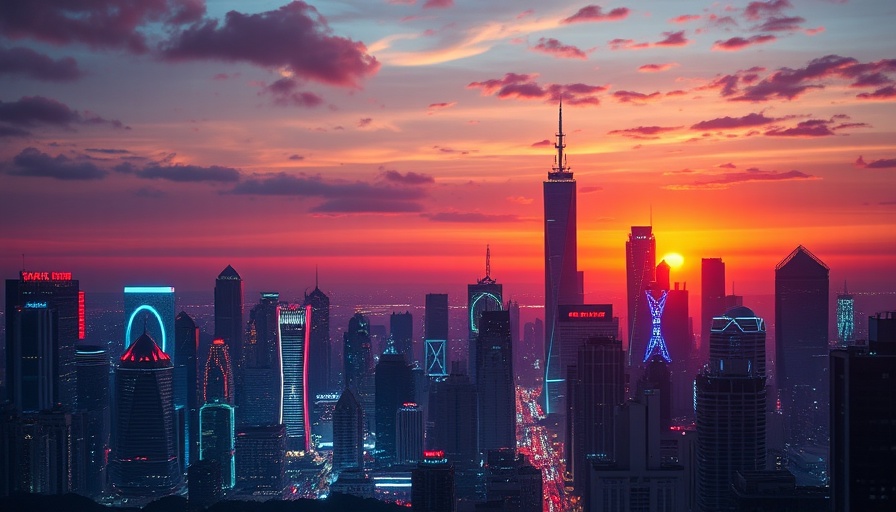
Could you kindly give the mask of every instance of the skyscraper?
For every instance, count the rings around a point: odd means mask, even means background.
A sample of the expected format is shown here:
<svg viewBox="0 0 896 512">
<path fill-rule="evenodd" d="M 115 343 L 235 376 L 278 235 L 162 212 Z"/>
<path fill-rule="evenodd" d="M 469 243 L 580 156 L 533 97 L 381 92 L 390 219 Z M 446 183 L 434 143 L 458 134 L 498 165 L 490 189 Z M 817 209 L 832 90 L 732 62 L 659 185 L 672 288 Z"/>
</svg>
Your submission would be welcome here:
<svg viewBox="0 0 896 512">
<path fill-rule="evenodd" d="M 834 510 L 846 512 L 855 511 L 890 511 L 896 498 L 896 431 L 893 426 L 896 421 L 896 386 L 892 385 L 896 372 L 896 312 L 890 311 L 869 318 L 869 337 L 867 346 L 851 346 L 830 352 L 831 392 L 830 414 L 831 418 L 831 496 Z"/>
<path fill-rule="evenodd" d="M 310 305 L 302 306 L 292 304 L 279 306 L 279 318 L 283 383 L 283 422 L 286 426 L 288 450 L 306 451 L 310 449 L 311 434 L 310 425 L 310 410 L 312 403 L 309 399 L 307 384 L 309 365 L 309 353 L 310 323 L 312 314 Z"/>
<path fill-rule="evenodd" d="M 47 384 L 46 389 L 54 389 L 53 404 L 57 401 L 70 410 L 75 407 L 76 393 L 75 343 L 85 337 L 84 304 L 84 293 L 79 291 L 79 281 L 72 279 L 71 272 L 33 272 L 22 270 L 19 275 L 19 279 L 6 279 L 6 372 L 7 394 L 11 400 L 19 392 L 15 387 L 21 378 L 19 371 L 26 371 L 18 366 L 21 362 L 14 357 L 12 344 L 17 343 L 15 336 L 10 333 L 16 333 L 16 320 L 21 317 L 16 314 L 16 308 L 21 308 L 25 318 L 34 326 L 41 316 L 51 315 L 56 317 L 55 340 L 57 359 L 53 382 Z M 45 309 L 56 313 L 40 313 L 39 309 Z"/>
<path fill-rule="evenodd" d="M 235 424 L 234 407 L 217 399 L 212 403 L 206 403 L 200 410 L 199 434 L 200 438 L 200 461 L 217 461 L 221 468 L 221 481 L 222 489 L 230 489 L 234 487 L 236 480 L 235 455 Z"/>
<path fill-rule="evenodd" d="M 333 413 L 333 456 L 332 463 L 334 472 L 338 472 L 349 468 L 363 469 L 363 412 L 360 403 L 351 389 L 346 386 L 336 404 Z"/>
<path fill-rule="evenodd" d="M 279 293 L 263 292 L 259 302 L 250 310 L 250 318 L 247 324 L 246 341 L 242 355 L 243 388 L 239 397 L 240 401 L 237 411 L 237 421 L 240 426 L 253 425 L 257 426 L 281 424 L 282 420 L 282 394 L 283 393 L 279 317 Z"/>
<path fill-rule="evenodd" d="M 209 350 L 208 357 L 204 366 L 203 381 L 203 403 L 211 403 L 218 401 L 232 405 L 234 396 L 233 368 L 228 347 L 222 338 L 215 338 Z"/>
<path fill-rule="evenodd" d="M 112 468 L 111 473 L 113 486 L 119 493 L 144 497 L 171 494 L 181 484 L 182 474 L 179 466 L 173 396 L 173 366 L 169 357 L 145 331 L 129 347 L 121 357 L 115 372 L 115 419 L 113 426 L 115 432 L 111 461 Z"/>
<path fill-rule="evenodd" d="M 723 510 L 731 503 L 730 488 L 735 471 L 764 469 L 766 458 L 766 414 L 765 323 L 746 307 L 729 309 L 723 316 L 714 317 L 710 341 L 710 361 L 708 367 L 698 374 L 696 381 L 697 479 L 698 507 L 703 512 Z"/>
<path fill-rule="evenodd" d="M 479 333 L 482 314 L 487 311 L 500 311 L 504 310 L 503 303 L 502 285 L 497 283 L 490 275 L 490 249 L 487 245 L 485 276 L 474 283 L 468 285 L 468 362 L 469 374 L 475 383 L 477 376 L 476 358 L 477 354 L 477 341 Z"/>
<path fill-rule="evenodd" d="M 344 345 L 343 351 L 344 367 L 344 378 L 345 386 L 353 390 L 364 412 L 365 432 L 371 432 L 375 427 L 375 403 L 374 396 L 375 392 L 373 346 L 370 321 L 360 313 L 356 313 L 350 320 L 347 331 L 343 333 Z"/>
<path fill-rule="evenodd" d="M 229 264 L 217 277 L 215 285 L 215 301 L 214 305 L 215 325 L 214 337 L 223 339 L 230 352 L 232 358 L 234 371 L 238 376 L 243 342 L 243 289 L 241 277 Z M 238 383 L 240 378 L 235 379 Z"/>
<path fill-rule="evenodd" d="M 851 344 L 855 339 L 855 302 L 854 298 L 848 291 L 844 282 L 844 292 L 837 295 L 837 306 L 836 315 L 838 339 L 841 346 L 845 346 Z"/>
<path fill-rule="evenodd" d="M 280 424 L 263 426 L 252 426 L 241 429 L 237 435 L 236 442 L 236 463 L 237 485 L 241 492 L 248 495 L 277 498 L 283 495 L 285 468 L 286 436 L 284 425 Z"/>
<path fill-rule="evenodd" d="M 704 360 L 708 355 L 708 350 L 713 317 L 720 315 L 726 310 L 725 305 L 725 265 L 721 258 L 703 258 L 701 262 L 701 295 L 700 346 L 700 358 Z"/>
<path fill-rule="evenodd" d="M 557 154 L 554 165 L 543 185 L 544 206 L 545 289 L 545 364 L 542 400 L 546 414 L 560 412 L 549 399 L 555 387 L 562 389 L 563 384 L 547 374 L 553 358 L 557 357 L 557 312 L 559 305 L 579 305 L 583 303 L 583 277 L 577 266 L 576 191 L 576 183 L 571 170 L 566 161 L 564 151 L 566 147 L 562 124 L 562 104 L 559 113 L 557 140 L 555 147 Z"/>
<path fill-rule="evenodd" d="M 332 353 L 330 331 L 330 301 L 328 296 L 320 290 L 316 278 L 315 289 L 309 294 L 305 293 L 304 305 L 311 306 L 310 342 L 309 355 L 310 361 L 308 381 L 309 393 L 311 397 L 329 392 L 335 383 L 331 375 L 332 367 L 331 357 Z"/>
<path fill-rule="evenodd" d="M 60 348 L 58 326 L 58 313 L 56 309 L 51 309 L 46 301 L 29 301 L 23 306 L 15 306 L 12 310 L 12 316 L 7 323 L 13 329 L 7 332 L 7 382 L 9 398 L 17 409 L 22 412 L 35 412 L 53 408 L 60 399 Z"/>
<path fill-rule="evenodd" d="M 478 401 L 476 387 L 463 372 L 459 364 L 454 363 L 448 377 L 444 380 L 434 383 L 429 396 L 428 423 L 431 428 L 427 435 L 427 448 L 433 450 L 443 450 L 446 458 L 457 466 L 467 468 L 477 465 L 479 455 L 478 432 Z"/>
<path fill-rule="evenodd" d="M 483 451 L 505 448 L 516 449 L 516 407 L 514 374 L 509 311 L 484 311 L 481 316 L 477 344 L 476 362 L 478 379 L 476 383 L 478 393 L 479 449 Z"/>
<path fill-rule="evenodd" d="M 124 288 L 124 307 L 125 331 L 123 340 L 126 345 L 117 345 L 111 348 L 113 354 L 121 354 L 138 335 L 144 331 L 160 344 L 160 349 L 171 357 L 176 357 L 174 328 L 175 312 L 175 288 L 166 286 L 130 286 Z"/>
<path fill-rule="evenodd" d="M 413 317 L 410 312 L 406 311 L 405 313 L 397 313 L 393 312 L 390 316 L 390 335 L 396 351 L 403 356 L 408 363 L 412 363 L 415 359 L 413 349 Z"/>
<path fill-rule="evenodd" d="M 424 429 L 423 412 L 416 403 L 409 402 L 403 404 L 396 413 L 396 460 L 399 464 L 419 462 L 422 458 L 424 443 Z"/>
<path fill-rule="evenodd" d="M 429 377 L 442 377 L 448 375 L 447 357 L 447 343 L 449 330 L 448 311 L 448 294 L 427 294 L 425 299 L 424 344 L 424 370 Z"/>
<path fill-rule="evenodd" d="M 799 246 L 775 267 L 775 316 L 777 384 L 788 426 L 785 431 L 788 442 L 799 444 L 815 441 L 824 442 L 827 436 L 827 383 L 823 376 L 828 354 L 829 284 L 829 268 L 803 246 Z"/>
<path fill-rule="evenodd" d="M 82 447 L 75 447 L 83 454 L 79 459 L 81 465 L 79 479 L 81 483 L 81 492 L 90 497 L 99 497 L 105 489 L 106 475 L 106 450 L 109 444 L 110 425 L 109 376 L 110 365 L 107 350 L 103 347 L 96 345 L 84 345 L 77 347 L 76 356 L 78 400 L 78 409 L 82 418 L 84 441 Z"/>
<path fill-rule="evenodd" d="M 412 472 L 412 502 L 411 506 L 413 512 L 454 512 L 456 508 L 455 477 L 454 467 L 443 455 L 441 451 L 426 451 L 426 456 Z"/>
<path fill-rule="evenodd" d="M 408 365 L 403 354 L 397 352 L 394 346 L 390 344 L 380 358 L 375 369 L 375 401 L 376 413 L 375 417 L 376 447 L 380 457 L 389 460 L 394 460 L 396 456 L 396 413 L 403 404 L 414 401 L 414 385 L 411 366 Z"/>
<path fill-rule="evenodd" d="M 629 341 L 627 348 L 628 352 L 628 366 L 636 365 L 640 363 L 651 334 L 651 317 L 647 303 L 647 297 L 645 293 L 655 279 L 656 265 L 656 243 L 652 231 L 652 226 L 632 226 L 626 246 L 626 265 L 628 312 L 627 324 L 628 328 L 627 337 Z"/>
<path fill-rule="evenodd" d="M 176 359 L 174 363 L 174 390 L 176 406 L 185 406 L 186 424 L 185 440 L 187 445 L 185 465 L 189 465 L 193 460 L 198 460 L 199 438 L 198 432 L 199 410 L 202 404 L 200 375 L 197 354 L 199 347 L 199 330 L 192 318 L 186 313 L 182 311 L 175 317 L 175 347 Z"/>
</svg>

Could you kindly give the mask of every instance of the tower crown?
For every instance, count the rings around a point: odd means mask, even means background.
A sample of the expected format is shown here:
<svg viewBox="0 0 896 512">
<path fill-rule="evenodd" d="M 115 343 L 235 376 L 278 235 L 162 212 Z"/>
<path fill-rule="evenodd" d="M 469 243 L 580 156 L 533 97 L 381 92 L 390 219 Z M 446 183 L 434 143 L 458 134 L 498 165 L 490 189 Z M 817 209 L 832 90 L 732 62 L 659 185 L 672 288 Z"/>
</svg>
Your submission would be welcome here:
<svg viewBox="0 0 896 512">
<path fill-rule="evenodd" d="M 548 173 L 549 180 L 562 180 L 564 181 L 573 180 L 573 174 L 567 164 L 566 156 L 563 151 L 566 147 L 565 138 L 562 125 L 562 100 L 559 107 L 557 140 L 554 145 L 557 151 L 557 155 L 551 172 Z"/>
</svg>

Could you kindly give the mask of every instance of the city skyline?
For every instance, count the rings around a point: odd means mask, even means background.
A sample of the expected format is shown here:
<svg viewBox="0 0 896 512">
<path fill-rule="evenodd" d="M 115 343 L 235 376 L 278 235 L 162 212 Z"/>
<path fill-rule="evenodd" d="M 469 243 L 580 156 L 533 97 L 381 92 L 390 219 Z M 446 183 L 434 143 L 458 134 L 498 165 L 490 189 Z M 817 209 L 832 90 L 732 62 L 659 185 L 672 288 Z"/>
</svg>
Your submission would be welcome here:
<svg viewBox="0 0 896 512">
<path fill-rule="evenodd" d="M 728 289 L 740 295 L 772 294 L 774 265 L 797 245 L 807 246 L 830 266 L 832 283 L 847 281 L 854 292 L 896 290 L 896 278 L 879 271 L 893 264 L 894 201 L 896 62 L 884 46 L 896 8 L 873 1 L 811 2 L 792 0 L 727 7 L 706 2 L 568 3 L 550 7 L 527 1 L 502 6 L 464 2 L 224 2 L 186 9 L 177 1 L 120 15 L 100 9 L 80 18 L 72 11 L 51 12 L 41 23 L 0 8 L 0 53 L 11 64 L 0 70 L 0 218 L 0 267 L 8 277 L 22 269 L 72 271 L 87 291 L 116 291 L 129 284 L 170 285 L 185 291 L 205 289 L 217 270 L 231 264 L 250 279 L 249 290 L 282 288 L 283 267 L 293 272 L 295 294 L 312 281 L 315 267 L 331 285 L 423 282 L 438 267 L 434 286 L 478 278 L 483 246 L 491 245 L 495 278 L 507 285 L 507 297 L 540 294 L 542 265 L 541 183 L 552 165 L 557 106 L 563 100 L 568 161 L 578 184 L 579 269 L 585 273 L 585 303 L 619 302 L 624 290 L 624 242 L 631 225 L 654 225 L 658 261 L 673 251 L 685 257 L 671 279 L 698 285 L 702 257 L 723 257 Z M 292 34 L 266 30 L 277 22 L 304 28 Z M 252 44 L 238 51 L 226 43 L 251 35 Z M 83 22 L 105 27 L 85 36 Z"/>
</svg>

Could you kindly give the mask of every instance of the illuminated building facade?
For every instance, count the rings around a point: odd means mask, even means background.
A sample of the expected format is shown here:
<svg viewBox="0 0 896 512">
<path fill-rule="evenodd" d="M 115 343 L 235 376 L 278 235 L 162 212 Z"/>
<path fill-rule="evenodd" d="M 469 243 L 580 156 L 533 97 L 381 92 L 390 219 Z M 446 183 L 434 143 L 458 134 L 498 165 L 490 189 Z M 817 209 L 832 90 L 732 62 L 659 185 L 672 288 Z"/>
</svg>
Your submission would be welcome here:
<svg viewBox="0 0 896 512">
<path fill-rule="evenodd" d="M 519 512 L 542 512 L 544 503 L 542 474 L 540 470 L 530 465 L 522 454 L 518 455 L 515 449 L 488 450 L 485 459 L 485 475 L 486 501 L 502 503 L 506 510 L 513 510 Z"/>
<path fill-rule="evenodd" d="M 701 258 L 701 305 L 700 328 L 700 359 L 705 360 L 708 355 L 708 350 L 713 317 L 723 314 L 726 309 L 725 304 L 725 264 L 721 258 Z"/>
<path fill-rule="evenodd" d="M 659 297 L 655 297 L 652 290 L 645 290 L 645 295 L 651 320 L 651 334 L 642 362 L 647 363 L 652 357 L 657 356 L 661 358 L 667 363 L 671 363 L 671 359 L 662 334 L 662 317 L 666 302 L 667 296 L 667 291 L 663 290 L 659 293 Z"/>
<path fill-rule="evenodd" d="M 204 369 L 203 386 L 203 403 L 210 403 L 218 401 L 232 405 L 234 396 L 233 369 L 228 347 L 222 338 L 215 338 L 211 344 Z"/>
<path fill-rule="evenodd" d="M 851 344 L 855 339 L 855 301 L 853 296 L 849 294 L 844 282 L 844 292 L 837 295 L 837 306 L 836 315 L 838 339 L 841 346 L 845 346 Z"/>
<path fill-rule="evenodd" d="M 213 505 L 223 497 L 222 486 L 222 475 L 221 464 L 216 461 L 209 460 L 199 461 L 198 460 L 189 465 L 188 472 L 188 500 L 190 507 L 196 510 L 204 510 Z"/>
<path fill-rule="evenodd" d="M 49 308 L 46 302 L 29 301 L 24 306 L 16 306 L 12 311 L 12 317 L 8 323 L 13 329 L 7 332 L 7 377 L 9 398 L 17 409 L 22 412 L 36 412 L 52 408 L 60 399 L 60 381 L 59 377 L 60 351 L 57 310 Z"/>
<path fill-rule="evenodd" d="M 639 358 L 644 352 L 651 334 L 652 328 L 651 316 L 647 304 L 646 291 L 655 280 L 656 264 L 656 243 L 652 230 L 652 226 L 632 226 L 626 246 L 626 273 L 628 312 L 627 324 L 628 330 L 628 365 L 638 364 Z"/>
<path fill-rule="evenodd" d="M 503 311 L 503 304 L 502 285 L 498 284 L 490 275 L 490 248 L 487 247 L 486 260 L 486 275 L 475 283 L 468 285 L 468 308 L 467 313 L 468 319 L 468 365 L 470 378 L 475 382 L 477 378 L 477 346 L 482 314 L 487 311 Z"/>
<path fill-rule="evenodd" d="M 390 316 L 390 337 L 397 353 L 402 354 L 408 363 L 415 361 L 415 355 L 413 349 L 413 317 L 411 313 L 407 311 L 404 313 L 397 313 L 393 312 Z"/>
<path fill-rule="evenodd" d="M 697 494 L 699 511 L 725 510 L 731 502 L 730 488 L 736 471 L 764 470 L 766 459 L 766 405 L 765 322 L 745 306 L 729 310 L 713 319 L 710 341 L 710 363 L 696 378 L 696 387 L 697 471 Z"/>
<path fill-rule="evenodd" d="M 364 379 L 373 368 L 372 350 L 369 319 L 360 313 L 356 313 L 349 321 L 348 328 L 344 335 L 344 346 L 343 350 L 344 366 L 344 380 L 345 386 L 350 387 L 357 391 L 361 386 Z"/>
<path fill-rule="evenodd" d="M 285 472 L 286 434 L 284 424 L 274 425 L 245 427 L 238 432 L 236 439 L 236 464 L 237 486 L 240 492 L 245 495 L 264 498 L 282 498 L 285 481 Z"/>
<path fill-rule="evenodd" d="M 447 356 L 447 343 L 449 331 L 448 308 L 448 294 L 427 294 L 425 300 L 424 343 L 424 370 L 429 377 L 443 377 L 448 375 Z"/>
<path fill-rule="evenodd" d="M 144 331 L 158 342 L 163 352 L 176 359 L 174 326 L 175 314 L 175 288 L 165 286 L 130 286 L 124 288 L 124 320 L 125 324 L 124 345 L 112 347 L 113 355 L 122 353 L 137 336 Z"/>
<path fill-rule="evenodd" d="M 556 374 L 550 374 L 550 368 L 557 368 L 554 359 L 560 357 L 560 343 L 558 337 L 559 305 L 581 305 L 584 299 L 583 276 L 577 265 L 577 233 L 576 182 L 563 152 L 566 147 L 562 124 L 562 105 L 559 111 L 557 140 L 555 147 L 557 154 L 552 170 L 548 174 L 548 179 L 543 183 L 544 207 L 545 287 L 545 359 L 542 400 L 546 414 L 562 413 L 563 409 L 555 397 L 563 392 L 564 384 Z"/>
<path fill-rule="evenodd" d="M 244 426 L 251 425 L 262 426 L 282 423 L 282 398 L 283 384 L 279 321 L 279 293 L 263 292 L 259 302 L 250 311 L 244 347 L 242 354 L 243 389 L 240 394 L 237 415 L 238 425 Z"/>
<path fill-rule="evenodd" d="M 228 404 L 217 401 L 213 403 L 207 403 L 201 408 L 199 425 L 200 439 L 200 460 L 204 461 L 209 460 L 218 462 L 221 469 L 221 481 L 222 489 L 230 489 L 234 487 L 236 479 L 235 456 L 235 440 L 234 429 L 235 425 L 234 408 Z"/>
<path fill-rule="evenodd" d="M 480 318 L 480 327 L 477 340 L 476 362 L 478 379 L 476 383 L 478 393 L 479 449 L 483 451 L 505 448 L 516 448 L 516 401 L 509 311 L 484 311 Z"/>
<path fill-rule="evenodd" d="M 21 308 L 25 318 L 33 324 L 39 317 L 48 315 L 55 316 L 55 331 L 52 335 L 55 339 L 57 357 L 52 382 L 41 385 L 55 393 L 53 400 L 61 403 L 70 411 L 76 406 L 76 387 L 75 344 L 85 337 L 84 304 L 84 294 L 79 289 L 79 281 L 72 279 L 71 272 L 41 272 L 21 271 L 18 279 L 6 279 L 6 307 L 5 311 L 6 333 L 6 372 L 7 394 L 11 401 L 19 392 L 16 388 L 21 378 L 18 371 L 31 371 L 15 367 L 21 362 L 12 356 L 16 337 L 10 334 L 25 327 L 17 327 L 17 308 Z M 50 312 L 29 311 L 43 309 Z"/>
<path fill-rule="evenodd" d="M 422 458 L 424 443 L 424 413 L 415 403 L 409 402 L 402 405 L 396 413 L 396 462 L 400 464 L 409 463 L 418 463 Z"/>
<path fill-rule="evenodd" d="M 452 373 L 445 379 L 434 383 L 430 391 L 428 413 L 428 426 L 432 428 L 427 434 L 427 449 L 443 450 L 446 458 L 459 467 L 468 468 L 476 466 L 479 458 L 478 429 L 478 397 L 476 387 L 462 371 L 459 364 L 452 365 Z"/>
<path fill-rule="evenodd" d="M 414 400 L 414 384 L 411 366 L 407 364 L 404 355 L 400 353 L 390 344 L 380 358 L 375 370 L 375 401 L 376 413 L 375 417 L 376 449 L 379 457 L 388 460 L 394 460 L 397 454 L 396 439 L 396 414 L 403 404 Z"/>
<path fill-rule="evenodd" d="M 199 330 L 192 318 L 186 313 L 182 311 L 175 317 L 175 332 L 174 391 L 176 404 L 184 404 L 186 421 L 184 437 L 186 445 L 184 466 L 187 466 L 198 459 L 199 439 L 198 431 L 199 411 L 202 404 L 202 379 L 203 374 L 199 372 L 199 362 L 197 356 L 197 352 L 199 348 Z"/>
<path fill-rule="evenodd" d="M 110 462 L 113 487 L 121 494 L 145 497 L 171 494 L 181 485 L 182 477 L 178 456 L 176 425 L 173 397 L 173 367 L 169 355 L 163 352 L 149 334 L 145 333 L 136 339 L 121 357 L 115 372 L 115 411 L 113 444 Z"/>
<path fill-rule="evenodd" d="M 443 452 L 436 450 L 424 451 L 424 458 L 412 472 L 412 486 L 411 511 L 416 512 L 456 512 L 455 475 L 454 467 L 444 456 Z"/>
<path fill-rule="evenodd" d="M 232 368 L 238 375 L 241 359 L 241 354 L 243 343 L 244 324 L 243 319 L 243 285 L 241 277 L 232 266 L 228 265 L 218 276 L 215 283 L 214 321 L 214 337 L 223 339 L 232 357 Z M 235 378 L 236 383 L 241 379 Z"/>
<path fill-rule="evenodd" d="M 336 404 L 333 413 L 333 471 L 337 472 L 347 469 L 363 469 L 363 412 L 360 403 L 351 388 L 345 388 Z"/>
<path fill-rule="evenodd" d="M 309 294 L 305 294 L 303 305 L 311 307 L 310 334 L 309 338 L 310 342 L 309 355 L 310 360 L 308 381 L 310 397 L 331 392 L 335 384 L 332 374 L 330 322 L 330 301 L 328 296 L 321 290 L 316 281 L 314 290 Z"/>
<path fill-rule="evenodd" d="M 80 451 L 78 459 L 80 466 L 78 473 L 80 484 L 80 490 L 84 495 L 96 498 L 104 492 L 106 479 L 106 451 L 109 445 L 110 423 L 109 376 L 110 366 L 107 349 L 98 345 L 80 345 L 76 351 L 77 390 L 78 398 L 78 410 L 83 427 L 83 446 L 74 447 Z"/>
<path fill-rule="evenodd" d="M 311 434 L 310 425 L 310 409 L 312 404 L 309 400 L 308 388 L 307 384 L 309 365 L 311 305 L 301 306 L 297 304 L 281 305 L 279 311 L 279 321 L 283 375 L 283 422 L 286 426 L 288 450 L 306 451 L 310 449 Z"/>
</svg>

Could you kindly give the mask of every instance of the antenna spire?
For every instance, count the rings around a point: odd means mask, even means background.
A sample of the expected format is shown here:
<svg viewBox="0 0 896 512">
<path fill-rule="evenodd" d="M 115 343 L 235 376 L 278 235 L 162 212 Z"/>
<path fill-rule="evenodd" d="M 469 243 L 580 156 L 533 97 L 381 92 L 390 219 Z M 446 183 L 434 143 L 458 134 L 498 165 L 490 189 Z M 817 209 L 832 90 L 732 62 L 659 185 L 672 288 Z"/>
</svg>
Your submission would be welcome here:
<svg viewBox="0 0 896 512">
<path fill-rule="evenodd" d="M 319 289 L 319 284 L 318 265 L 315 265 L 315 288 L 318 289 Z"/>
<path fill-rule="evenodd" d="M 557 155 L 555 158 L 555 164 L 553 168 L 553 172 L 568 172 L 569 168 L 567 164 L 566 157 L 564 154 L 564 149 L 566 148 L 565 135 L 563 132 L 562 119 L 562 98 L 559 105 L 558 126 L 558 133 L 556 134 L 557 140 L 555 144 L 555 149 L 557 149 Z"/>
<path fill-rule="evenodd" d="M 490 245 L 487 244 L 486 261 L 486 279 L 490 278 Z"/>
</svg>

